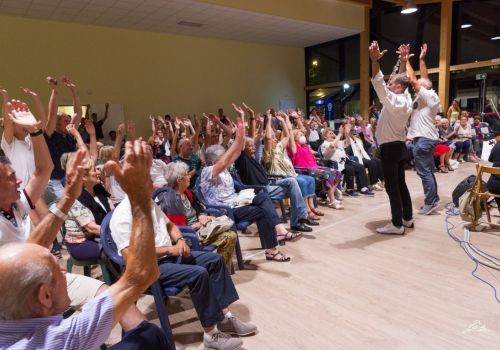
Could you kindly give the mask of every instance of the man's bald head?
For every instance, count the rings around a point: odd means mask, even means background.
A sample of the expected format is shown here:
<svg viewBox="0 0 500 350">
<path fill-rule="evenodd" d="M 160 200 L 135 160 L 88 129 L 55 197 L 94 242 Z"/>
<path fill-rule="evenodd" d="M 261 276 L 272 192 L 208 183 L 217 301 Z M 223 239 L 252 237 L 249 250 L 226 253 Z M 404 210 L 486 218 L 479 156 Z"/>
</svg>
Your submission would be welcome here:
<svg viewBox="0 0 500 350">
<path fill-rule="evenodd" d="M 46 316 L 51 309 L 54 309 L 54 314 L 60 312 L 60 303 L 66 302 L 66 300 L 62 300 L 57 303 L 50 303 L 49 307 L 40 301 L 40 293 L 46 290 L 50 300 L 56 297 L 56 274 L 59 273 L 59 267 L 49 250 L 41 246 L 30 243 L 11 243 L 0 247 L 0 297 L 0 319 L 7 320 L 13 320 L 31 318 Z"/>
</svg>

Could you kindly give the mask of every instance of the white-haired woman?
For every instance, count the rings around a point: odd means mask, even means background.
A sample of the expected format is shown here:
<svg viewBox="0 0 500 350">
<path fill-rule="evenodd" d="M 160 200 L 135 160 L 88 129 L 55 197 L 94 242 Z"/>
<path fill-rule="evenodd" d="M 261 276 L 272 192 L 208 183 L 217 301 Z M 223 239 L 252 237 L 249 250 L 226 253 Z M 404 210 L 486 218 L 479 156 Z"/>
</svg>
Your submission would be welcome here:
<svg viewBox="0 0 500 350">
<path fill-rule="evenodd" d="M 234 142 L 227 151 L 223 146 L 217 145 L 213 145 L 207 148 L 205 152 L 205 159 L 207 167 L 203 169 L 200 179 L 201 191 L 209 204 L 220 205 L 224 205 L 233 207 L 234 218 L 237 222 L 245 220 L 257 222 L 261 243 L 265 251 L 266 259 L 281 262 L 290 261 L 289 257 L 279 251 L 276 247 L 278 244 L 278 237 L 282 237 L 281 241 L 289 240 L 292 236 L 279 221 L 274 205 L 268 195 L 262 191 L 257 194 L 250 205 L 235 207 L 237 198 L 232 177 L 228 169 L 240 155 L 244 145 L 245 130 L 243 120 L 244 113 L 242 109 L 233 105 L 238 114 L 236 136 Z"/>
<path fill-rule="evenodd" d="M 197 230 L 208 223 L 213 217 L 205 215 L 199 215 L 195 207 L 192 193 L 188 189 L 190 185 L 191 173 L 187 164 L 181 161 L 168 163 L 165 176 L 167 181 L 166 191 L 159 194 L 156 198 L 156 202 L 171 221 L 178 226 L 184 226 L 188 225 Z M 212 235 L 206 239 L 199 241 L 203 245 L 215 245 L 219 254 L 223 257 L 229 271 L 232 271 L 232 259 L 235 248 L 237 236 L 235 232 L 229 230 L 224 232 Z"/>
</svg>

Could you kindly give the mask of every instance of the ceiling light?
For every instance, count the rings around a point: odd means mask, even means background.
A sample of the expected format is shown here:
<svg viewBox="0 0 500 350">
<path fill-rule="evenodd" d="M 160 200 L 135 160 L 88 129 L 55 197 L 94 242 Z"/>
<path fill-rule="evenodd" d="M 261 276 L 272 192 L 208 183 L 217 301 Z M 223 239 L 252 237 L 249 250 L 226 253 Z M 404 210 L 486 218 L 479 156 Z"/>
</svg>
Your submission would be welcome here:
<svg viewBox="0 0 500 350">
<path fill-rule="evenodd" d="M 319 61 L 316 60 L 312 61 L 312 66 L 318 66 L 318 62 Z"/>
<path fill-rule="evenodd" d="M 500 40 L 500 36 L 494 36 L 496 37 L 492 37 L 491 40 Z"/>
<path fill-rule="evenodd" d="M 343 86 L 344 89 L 349 89 L 350 85 L 346 83 L 344 83 Z"/>
<path fill-rule="evenodd" d="M 416 8 L 415 1 L 413 0 L 406 0 L 402 8 L 401 13 L 404 14 L 410 14 L 415 12 L 418 11 L 417 6 Z"/>
<path fill-rule="evenodd" d="M 462 24 L 461 27 L 463 29 L 469 28 L 472 27 L 472 24 L 468 23 L 464 23 L 466 24 Z"/>
</svg>

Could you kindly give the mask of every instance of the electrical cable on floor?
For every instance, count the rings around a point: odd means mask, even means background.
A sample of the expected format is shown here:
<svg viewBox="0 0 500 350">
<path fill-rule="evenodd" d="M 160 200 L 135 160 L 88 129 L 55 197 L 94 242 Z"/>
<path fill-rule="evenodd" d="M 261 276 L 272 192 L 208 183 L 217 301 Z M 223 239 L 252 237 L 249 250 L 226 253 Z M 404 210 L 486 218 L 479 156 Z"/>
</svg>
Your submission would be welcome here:
<svg viewBox="0 0 500 350">
<path fill-rule="evenodd" d="M 472 276 L 491 287 L 493 290 L 496 301 L 500 304 L 500 299 L 494 285 L 477 275 L 476 273 L 480 265 L 485 266 L 485 269 L 489 272 L 486 267 L 488 267 L 500 270 L 500 259 L 486 253 L 478 248 L 470 242 L 470 230 L 464 226 L 464 241 L 455 236 L 452 231 L 465 222 L 460 222 L 457 224 L 451 223 L 450 218 L 459 216 L 458 208 L 454 207 L 453 203 L 450 203 L 445 206 L 446 214 L 445 222 L 448 235 L 456 242 L 459 243 L 461 247 L 467 255 L 476 264 L 472 272 L 471 271 Z M 476 254 L 487 260 L 487 262 L 477 257 Z"/>
</svg>

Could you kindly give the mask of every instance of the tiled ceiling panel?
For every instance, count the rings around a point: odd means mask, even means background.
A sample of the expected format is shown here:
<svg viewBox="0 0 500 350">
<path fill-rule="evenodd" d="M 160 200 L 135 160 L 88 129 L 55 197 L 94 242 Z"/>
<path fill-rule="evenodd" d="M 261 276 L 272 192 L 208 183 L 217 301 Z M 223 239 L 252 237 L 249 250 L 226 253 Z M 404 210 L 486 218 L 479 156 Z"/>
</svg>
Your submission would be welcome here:
<svg viewBox="0 0 500 350">
<path fill-rule="evenodd" d="M 0 0 L 0 14 L 52 20 L 157 32 L 235 40 L 277 45 L 300 47 L 305 47 L 355 34 L 356 32 L 349 29 L 253 12 L 202 3 L 192 0 Z M 191 22 L 202 26 L 182 26 L 178 22 Z"/>
</svg>

